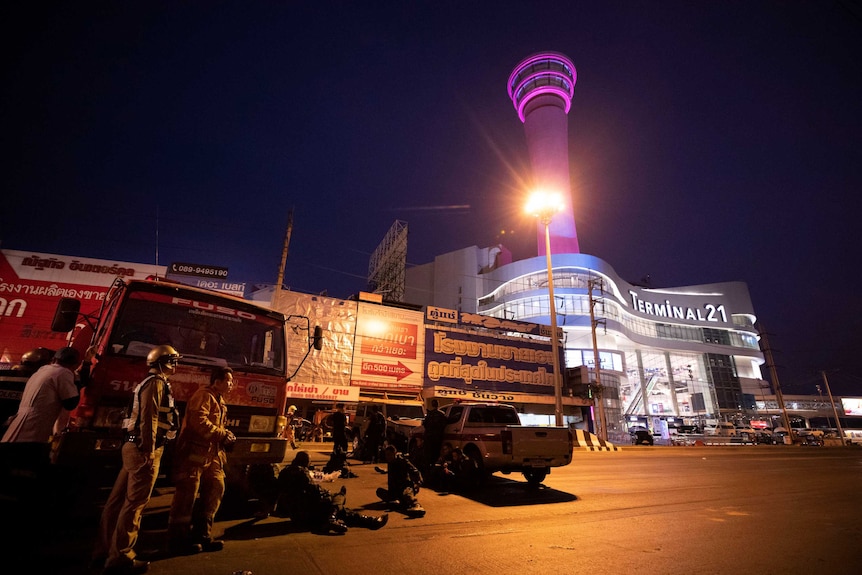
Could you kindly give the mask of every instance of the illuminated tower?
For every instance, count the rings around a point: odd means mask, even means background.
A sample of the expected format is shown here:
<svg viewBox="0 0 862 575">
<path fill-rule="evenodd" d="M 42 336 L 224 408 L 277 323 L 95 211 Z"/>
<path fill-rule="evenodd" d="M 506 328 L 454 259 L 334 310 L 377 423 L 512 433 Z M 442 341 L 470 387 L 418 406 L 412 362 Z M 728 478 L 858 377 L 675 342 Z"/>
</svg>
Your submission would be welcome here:
<svg viewBox="0 0 862 575">
<path fill-rule="evenodd" d="M 536 188 L 559 193 L 563 201 L 563 208 L 552 220 L 549 226 L 551 249 L 552 254 L 580 252 L 576 231 L 570 182 L 568 152 L 567 115 L 570 108 L 577 76 L 575 67 L 571 60 L 562 54 L 555 52 L 542 52 L 529 57 L 518 64 L 508 79 L 508 92 L 520 119 L 524 124 L 527 142 L 533 173 L 533 183 Z M 537 225 L 538 256 L 542 256 L 546 253 L 544 225 L 540 221 Z"/>
</svg>

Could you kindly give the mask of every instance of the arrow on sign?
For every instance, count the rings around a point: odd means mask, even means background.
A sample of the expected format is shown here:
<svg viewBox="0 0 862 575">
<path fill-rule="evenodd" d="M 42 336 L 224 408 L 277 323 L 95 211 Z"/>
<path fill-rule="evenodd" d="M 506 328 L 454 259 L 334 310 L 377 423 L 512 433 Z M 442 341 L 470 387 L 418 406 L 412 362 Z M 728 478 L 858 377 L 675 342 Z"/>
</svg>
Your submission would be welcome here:
<svg viewBox="0 0 862 575">
<path fill-rule="evenodd" d="M 399 361 L 397 365 L 368 361 L 363 361 L 361 367 L 361 373 L 364 374 L 392 377 L 396 377 L 397 382 L 413 373 L 410 369 Z"/>
</svg>

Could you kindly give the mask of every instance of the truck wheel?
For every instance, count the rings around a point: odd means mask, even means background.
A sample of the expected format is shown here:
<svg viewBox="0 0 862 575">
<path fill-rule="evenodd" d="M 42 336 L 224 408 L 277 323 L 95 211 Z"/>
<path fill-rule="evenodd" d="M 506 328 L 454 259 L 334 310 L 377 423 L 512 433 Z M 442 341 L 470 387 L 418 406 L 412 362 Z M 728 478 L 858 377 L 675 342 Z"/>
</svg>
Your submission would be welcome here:
<svg viewBox="0 0 862 575">
<path fill-rule="evenodd" d="M 544 468 L 535 468 L 533 469 L 525 469 L 523 473 L 530 487 L 538 487 L 546 477 L 548 473 L 548 470 Z"/>
</svg>

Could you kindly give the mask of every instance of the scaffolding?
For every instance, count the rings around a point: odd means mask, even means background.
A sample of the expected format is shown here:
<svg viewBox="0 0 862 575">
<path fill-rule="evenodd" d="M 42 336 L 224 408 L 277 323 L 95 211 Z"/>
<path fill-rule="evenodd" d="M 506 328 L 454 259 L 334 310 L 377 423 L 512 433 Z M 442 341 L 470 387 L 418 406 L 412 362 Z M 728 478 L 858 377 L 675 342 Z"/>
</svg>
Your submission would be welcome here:
<svg viewBox="0 0 862 575">
<path fill-rule="evenodd" d="M 406 222 L 396 220 L 370 257 L 367 279 L 369 290 L 374 293 L 380 294 L 389 301 L 402 302 L 405 288 L 406 257 L 408 232 Z"/>
</svg>

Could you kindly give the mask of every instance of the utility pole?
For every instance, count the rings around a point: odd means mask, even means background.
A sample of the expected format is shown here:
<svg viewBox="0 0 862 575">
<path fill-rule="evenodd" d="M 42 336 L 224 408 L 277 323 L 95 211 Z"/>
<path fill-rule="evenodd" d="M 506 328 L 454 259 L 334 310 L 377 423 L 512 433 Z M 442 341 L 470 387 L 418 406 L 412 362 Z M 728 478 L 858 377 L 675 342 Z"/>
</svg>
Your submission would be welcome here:
<svg viewBox="0 0 862 575">
<path fill-rule="evenodd" d="M 276 304 L 278 296 L 282 288 L 284 277 L 284 273 L 288 257 L 289 245 L 292 231 L 293 221 L 293 208 L 291 208 L 288 215 L 288 220 L 280 265 L 278 271 L 275 288 L 273 295 L 272 303 Z"/>
<path fill-rule="evenodd" d="M 824 370 L 821 373 L 829 398 L 836 421 L 836 427 L 838 431 L 839 436 L 842 446 L 846 444 L 843 432 L 835 404 L 828 381 Z"/>
<path fill-rule="evenodd" d="M 606 442 L 607 438 L 607 425 L 603 395 L 603 387 L 601 383 L 601 377 L 600 358 L 597 343 L 596 327 L 598 323 L 605 320 L 595 320 L 594 308 L 597 301 L 592 297 L 594 284 L 599 284 L 599 290 L 603 292 L 602 279 L 598 279 L 590 279 L 588 282 L 588 295 L 590 306 L 590 314 L 592 341 L 594 356 L 596 386 L 596 399 L 597 413 L 599 420 L 598 433 L 598 437 Z"/>
<path fill-rule="evenodd" d="M 759 330 L 762 345 L 761 347 L 769 367 L 771 376 L 778 405 L 782 412 L 782 420 L 789 437 L 793 440 L 792 430 L 784 402 L 772 353 L 766 334 L 764 330 Z"/>
</svg>

